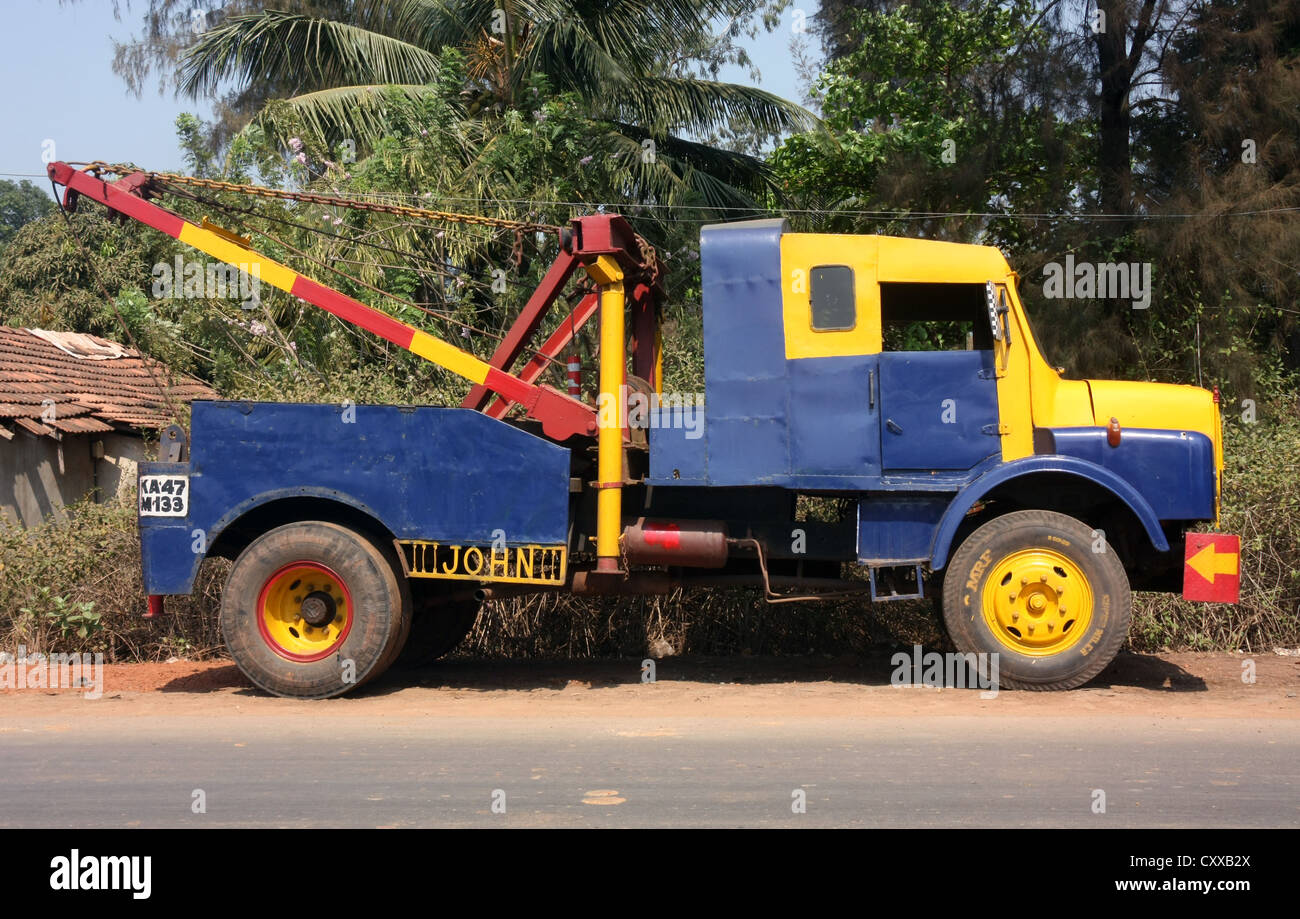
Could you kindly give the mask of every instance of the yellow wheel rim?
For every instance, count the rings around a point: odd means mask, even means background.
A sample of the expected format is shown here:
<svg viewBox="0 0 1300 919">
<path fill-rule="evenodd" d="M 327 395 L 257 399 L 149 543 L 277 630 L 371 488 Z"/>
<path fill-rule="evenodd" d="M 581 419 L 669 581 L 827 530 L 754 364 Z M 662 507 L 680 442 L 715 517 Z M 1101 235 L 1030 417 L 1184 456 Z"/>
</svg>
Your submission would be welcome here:
<svg viewBox="0 0 1300 919">
<path fill-rule="evenodd" d="M 257 607 L 259 631 L 269 647 L 282 657 L 295 662 L 311 662 L 327 657 L 341 646 L 351 627 L 354 617 L 351 595 L 342 579 L 331 569 L 315 562 L 292 562 L 269 577 L 260 593 Z"/>
<path fill-rule="evenodd" d="M 1084 571 L 1068 557 L 1052 549 L 1034 548 L 1019 551 L 1005 557 L 993 568 L 984 586 L 982 607 L 985 621 L 999 643 L 1009 650 L 1028 656 L 1044 657 L 1058 654 L 1072 647 L 1086 635 L 1092 618 L 1093 592 Z"/>
</svg>

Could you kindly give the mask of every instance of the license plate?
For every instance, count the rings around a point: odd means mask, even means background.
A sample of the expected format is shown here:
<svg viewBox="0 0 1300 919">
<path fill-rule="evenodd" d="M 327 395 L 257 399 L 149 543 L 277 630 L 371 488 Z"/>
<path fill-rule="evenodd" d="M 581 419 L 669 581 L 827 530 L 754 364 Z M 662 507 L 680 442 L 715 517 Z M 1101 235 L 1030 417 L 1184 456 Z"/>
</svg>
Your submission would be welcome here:
<svg viewBox="0 0 1300 919">
<path fill-rule="evenodd" d="M 144 517 L 183 517 L 187 515 L 189 503 L 189 476 L 146 475 L 139 478 L 139 516 Z"/>
</svg>

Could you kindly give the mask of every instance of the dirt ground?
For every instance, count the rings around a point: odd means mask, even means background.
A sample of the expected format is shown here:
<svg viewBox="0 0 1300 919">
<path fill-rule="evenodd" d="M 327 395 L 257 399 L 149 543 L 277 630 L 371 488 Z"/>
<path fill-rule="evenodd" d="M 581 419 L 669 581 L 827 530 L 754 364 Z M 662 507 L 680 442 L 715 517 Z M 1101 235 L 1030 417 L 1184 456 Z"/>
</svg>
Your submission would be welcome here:
<svg viewBox="0 0 1300 919">
<path fill-rule="evenodd" d="M 762 719 L 974 714 L 992 708 L 1001 714 L 1106 714 L 1132 716 L 1300 718 L 1300 653 L 1215 653 L 1123 654 L 1089 686 L 1069 693 L 1002 692 L 990 700 L 974 690 L 890 686 L 891 656 L 827 658 L 669 658 L 657 662 L 655 683 L 642 683 L 640 660 L 564 661 L 502 661 L 450 660 L 423 671 L 391 671 L 376 683 L 341 699 L 319 702 L 278 699 L 254 689 L 228 661 L 105 665 L 103 697 L 94 701 L 115 713 L 138 716 L 216 713 L 284 713 L 287 708 L 368 716 L 561 717 L 633 716 L 750 717 Z M 0 690 L 0 715 L 90 714 L 78 690 Z M 1243 682 L 1243 661 L 1254 661 L 1255 682 Z"/>
</svg>

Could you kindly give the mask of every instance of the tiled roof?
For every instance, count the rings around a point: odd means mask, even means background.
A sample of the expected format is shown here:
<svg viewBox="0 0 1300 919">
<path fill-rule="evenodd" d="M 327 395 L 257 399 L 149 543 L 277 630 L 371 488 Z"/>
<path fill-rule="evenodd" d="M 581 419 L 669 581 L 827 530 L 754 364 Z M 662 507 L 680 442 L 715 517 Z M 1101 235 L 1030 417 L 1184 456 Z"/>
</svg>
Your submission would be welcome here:
<svg viewBox="0 0 1300 919">
<path fill-rule="evenodd" d="M 108 432 L 119 426 L 161 428 L 171 421 L 164 386 L 175 404 L 218 397 L 213 390 L 189 376 L 173 372 L 154 360 L 146 361 L 134 350 L 96 336 L 0 326 L 0 435 L 20 428 L 41 435 Z"/>
</svg>

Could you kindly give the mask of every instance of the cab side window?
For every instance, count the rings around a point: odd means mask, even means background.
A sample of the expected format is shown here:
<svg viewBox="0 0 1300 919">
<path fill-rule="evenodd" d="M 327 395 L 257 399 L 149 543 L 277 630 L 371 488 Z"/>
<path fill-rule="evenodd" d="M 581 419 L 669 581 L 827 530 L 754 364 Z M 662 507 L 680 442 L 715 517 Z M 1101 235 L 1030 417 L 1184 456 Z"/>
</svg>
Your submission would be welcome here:
<svg viewBox="0 0 1300 919">
<path fill-rule="evenodd" d="M 856 310 L 856 297 L 853 268 L 841 265 L 824 265 L 811 268 L 809 279 L 809 291 L 811 311 L 811 326 L 814 331 L 842 331 L 854 329 L 857 323 Z"/>
<path fill-rule="evenodd" d="M 880 284 L 883 342 L 883 351 L 931 351 L 992 350 L 993 343 L 988 321 L 984 285 L 951 283 L 907 283 L 889 282 Z"/>
</svg>

